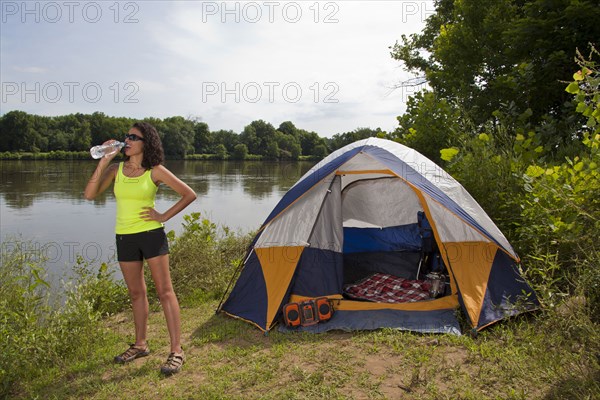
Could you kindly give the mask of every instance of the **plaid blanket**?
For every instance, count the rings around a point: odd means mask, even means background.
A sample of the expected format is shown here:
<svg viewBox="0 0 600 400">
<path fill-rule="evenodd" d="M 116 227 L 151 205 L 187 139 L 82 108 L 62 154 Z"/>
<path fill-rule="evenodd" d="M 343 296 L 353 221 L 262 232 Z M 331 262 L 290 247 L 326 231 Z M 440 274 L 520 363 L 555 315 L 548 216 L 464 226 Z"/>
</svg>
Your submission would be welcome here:
<svg viewBox="0 0 600 400">
<path fill-rule="evenodd" d="M 410 280 L 386 274 L 376 273 L 354 284 L 345 285 L 344 290 L 345 294 L 352 298 L 376 302 L 389 303 L 412 302 L 430 299 L 429 293 L 430 283 L 420 280 Z"/>
</svg>

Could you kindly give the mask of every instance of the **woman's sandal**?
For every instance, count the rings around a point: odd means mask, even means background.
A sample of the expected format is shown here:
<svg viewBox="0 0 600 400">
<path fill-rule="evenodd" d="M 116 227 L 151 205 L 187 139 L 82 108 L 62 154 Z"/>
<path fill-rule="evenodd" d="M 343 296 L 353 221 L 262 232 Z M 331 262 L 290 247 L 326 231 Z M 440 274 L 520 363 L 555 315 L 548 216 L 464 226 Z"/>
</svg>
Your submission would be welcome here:
<svg viewBox="0 0 600 400">
<path fill-rule="evenodd" d="M 151 353 L 147 344 L 143 347 L 138 347 L 134 344 L 131 344 L 129 348 L 124 352 L 114 358 L 114 363 L 124 364 L 126 363 L 142 357 L 148 356 Z"/>
<path fill-rule="evenodd" d="M 185 356 L 182 349 L 182 353 L 176 353 L 174 352 L 170 353 L 165 363 L 161 367 L 161 373 L 167 376 L 169 376 L 180 371 L 185 360 Z"/>
</svg>

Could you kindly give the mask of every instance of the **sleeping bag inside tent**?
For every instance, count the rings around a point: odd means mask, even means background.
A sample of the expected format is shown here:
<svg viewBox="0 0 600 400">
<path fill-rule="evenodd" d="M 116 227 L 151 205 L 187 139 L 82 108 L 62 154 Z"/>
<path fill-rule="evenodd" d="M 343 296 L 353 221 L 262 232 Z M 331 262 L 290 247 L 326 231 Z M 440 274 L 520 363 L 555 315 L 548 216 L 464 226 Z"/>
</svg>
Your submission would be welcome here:
<svg viewBox="0 0 600 400">
<path fill-rule="evenodd" d="M 284 196 L 265 221 L 251 244 L 233 288 L 218 310 L 251 323 L 267 332 L 282 320 L 282 309 L 287 304 L 327 297 L 334 311 L 330 320 L 289 329 L 318 332 L 330 330 L 367 330 L 387 327 L 422 332 L 461 333 L 455 313 L 462 312 L 475 331 L 506 317 L 537 308 L 539 304 L 535 294 L 519 273 L 519 258 L 505 237 L 479 205 L 459 183 L 437 165 L 414 150 L 395 142 L 376 138 L 369 138 L 348 145 L 332 153 L 306 173 Z"/>
</svg>

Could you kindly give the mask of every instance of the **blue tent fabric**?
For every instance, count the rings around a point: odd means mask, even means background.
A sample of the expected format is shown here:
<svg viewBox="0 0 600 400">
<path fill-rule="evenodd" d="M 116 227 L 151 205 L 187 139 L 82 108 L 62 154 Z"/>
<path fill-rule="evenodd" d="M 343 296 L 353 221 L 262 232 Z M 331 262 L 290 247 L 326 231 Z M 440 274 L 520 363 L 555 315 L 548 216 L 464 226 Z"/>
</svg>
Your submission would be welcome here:
<svg viewBox="0 0 600 400">
<path fill-rule="evenodd" d="M 344 254 L 362 252 L 397 251 L 420 251 L 422 246 L 417 223 L 392 227 L 380 228 L 362 228 L 344 227 L 344 245 L 343 250 Z"/>
<path fill-rule="evenodd" d="M 261 265 L 256 253 L 252 252 L 243 269 L 230 296 L 223 305 L 222 309 L 228 313 L 253 322 L 260 326 L 265 326 L 268 304 L 267 291 Z"/>
<path fill-rule="evenodd" d="M 423 248 L 419 249 L 425 253 L 433 252 L 433 243 L 434 241 L 432 228 L 427 218 L 425 213 L 422 211 L 418 211 L 417 214 L 418 226 L 419 234 L 421 238 L 422 242 L 422 247 Z"/>
<path fill-rule="evenodd" d="M 494 258 L 491 269 L 486 293 L 484 299 L 484 304 L 482 308 L 478 323 L 478 327 L 482 327 L 506 317 L 518 314 L 526 310 L 531 310 L 539 308 L 539 301 L 536 296 L 529 286 L 520 275 L 515 262 L 507 255 L 498 249 Z"/>
<path fill-rule="evenodd" d="M 343 283 L 343 255 L 338 252 L 326 250 L 310 248 L 306 248 L 303 252 L 293 279 L 291 293 L 302 296 L 311 297 L 320 297 L 326 295 L 341 294 Z"/>
<path fill-rule="evenodd" d="M 456 318 L 454 309 L 426 311 L 409 311 L 386 309 L 384 310 L 336 311 L 331 319 L 311 326 L 291 328 L 280 323 L 279 332 L 302 332 L 321 333 L 333 330 L 349 331 L 364 330 L 374 330 L 384 328 L 388 328 L 426 333 L 447 333 L 461 335 L 460 326 Z"/>
</svg>

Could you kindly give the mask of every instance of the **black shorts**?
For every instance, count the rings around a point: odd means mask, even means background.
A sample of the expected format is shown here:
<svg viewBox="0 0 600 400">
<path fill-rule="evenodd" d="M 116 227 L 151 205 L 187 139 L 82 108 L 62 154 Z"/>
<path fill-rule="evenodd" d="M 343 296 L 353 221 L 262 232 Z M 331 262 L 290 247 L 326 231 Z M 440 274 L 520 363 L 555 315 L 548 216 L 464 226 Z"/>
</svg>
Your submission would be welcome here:
<svg viewBox="0 0 600 400">
<path fill-rule="evenodd" d="M 140 261 L 169 253 L 168 241 L 165 233 L 164 228 L 158 228 L 153 230 L 131 234 L 117 234 L 116 239 L 117 255 L 118 261 Z"/>
</svg>

